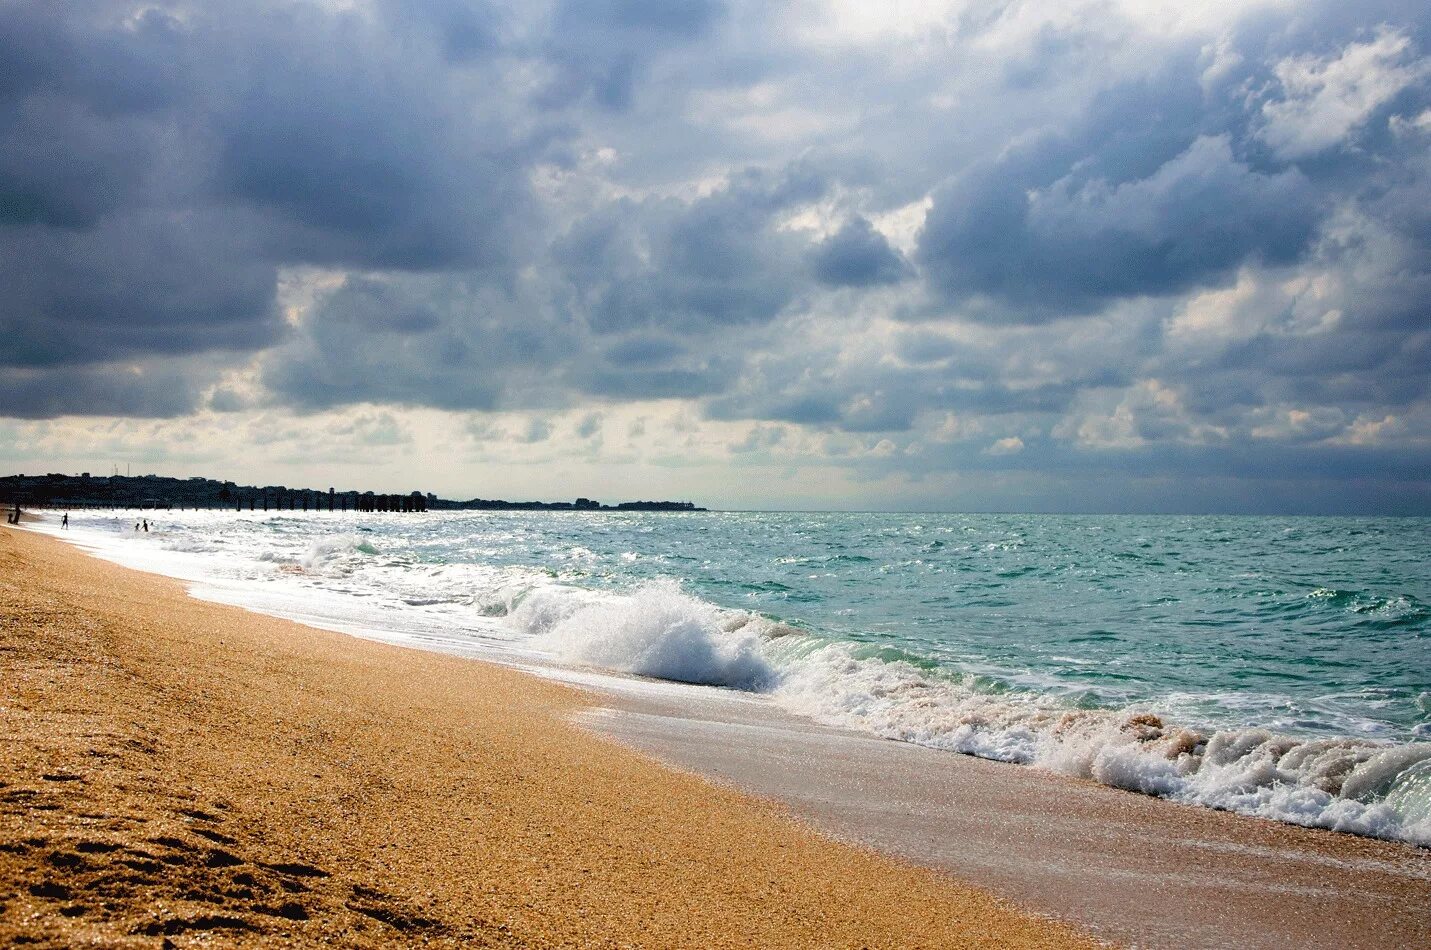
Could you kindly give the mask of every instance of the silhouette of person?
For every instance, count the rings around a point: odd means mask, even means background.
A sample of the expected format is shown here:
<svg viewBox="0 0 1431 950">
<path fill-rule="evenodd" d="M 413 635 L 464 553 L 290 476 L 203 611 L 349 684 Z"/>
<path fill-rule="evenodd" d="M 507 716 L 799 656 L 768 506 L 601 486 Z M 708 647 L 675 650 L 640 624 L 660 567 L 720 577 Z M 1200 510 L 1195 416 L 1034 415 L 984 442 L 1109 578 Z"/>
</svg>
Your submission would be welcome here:
<svg viewBox="0 0 1431 950">
<path fill-rule="evenodd" d="M 67 511 L 62 517 L 62 528 L 67 529 L 69 521 Z"/>
<path fill-rule="evenodd" d="M 149 531 L 149 526 L 146 518 L 143 521 L 143 531 L 148 534 Z"/>
</svg>

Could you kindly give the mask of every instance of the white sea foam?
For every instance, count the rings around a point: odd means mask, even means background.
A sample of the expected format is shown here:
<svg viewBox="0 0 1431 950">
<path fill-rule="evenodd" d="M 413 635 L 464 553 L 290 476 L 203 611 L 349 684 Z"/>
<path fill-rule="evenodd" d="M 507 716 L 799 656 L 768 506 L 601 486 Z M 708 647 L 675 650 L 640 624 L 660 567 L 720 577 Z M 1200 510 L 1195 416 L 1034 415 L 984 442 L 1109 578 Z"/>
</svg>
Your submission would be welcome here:
<svg viewBox="0 0 1431 950">
<path fill-rule="evenodd" d="M 1148 709 L 1073 710 L 1033 695 L 989 695 L 967 687 L 959 678 L 930 672 L 913 664 L 860 657 L 848 643 L 835 643 L 806 649 L 782 647 L 775 699 L 795 712 L 889 738 L 1002 761 L 1030 764 L 1132 791 L 1304 825 L 1431 845 L 1431 743 L 1387 744 L 1357 739 L 1312 739 L 1280 735 L 1260 728 L 1206 732 L 1172 725 Z"/>
<path fill-rule="evenodd" d="M 372 542 L 356 534 L 337 534 L 318 538 L 312 542 L 307 552 L 298 562 L 306 570 L 334 575 L 348 574 L 364 558 L 379 553 Z"/>
<path fill-rule="evenodd" d="M 564 585 L 537 586 L 517 596 L 515 607 L 509 610 L 509 622 L 523 633 L 533 637 L 542 638 L 550 634 L 552 629 L 575 614 L 602 601 L 604 596 L 595 592 Z"/>
<path fill-rule="evenodd" d="M 658 583 L 645 586 L 628 595 L 597 598 L 558 593 L 559 588 L 533 590 L 512 618 L 538 636 L 554 653 L 566 660 L 634 674 L 683 682 L 759 691 L 774 682 L 774 671 L 760 655 L 760 639 L 752 631 L 727 629 L 722 612 L 710 604 L 682 593 L 674 583 Z"/>
<path fill-rule="evenodd" d="M 211 538 L 191 535 L 171 538 L 166 538 L 163 543 L 164 549 L 182 553 L 204 554 L 218 552 L 223 550 L 223 544 L 221 539 L 216 537 Z"/>
</svg>

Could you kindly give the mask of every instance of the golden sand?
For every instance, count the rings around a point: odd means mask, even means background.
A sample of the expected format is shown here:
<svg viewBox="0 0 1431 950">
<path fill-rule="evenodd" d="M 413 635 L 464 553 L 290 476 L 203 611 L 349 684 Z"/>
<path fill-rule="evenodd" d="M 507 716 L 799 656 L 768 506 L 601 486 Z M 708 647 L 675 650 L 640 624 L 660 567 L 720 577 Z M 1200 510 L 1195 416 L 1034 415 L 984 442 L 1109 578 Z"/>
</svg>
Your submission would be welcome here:
<svg viewBox="0 0 1431 950">
<path fill-rule="evenodd" d="M 821 837 L 771 806 L 657 764 L 570 725 L 569 716 L 588 702 L 581 692 L 493 665 L 368 642 L 189 598 L 179 583 L 99 562 L 53 539 L 4 527 L 0 539 L 0 944 L 136 946 L 253 944 L 308 945 L 823 947 L 1088 946 L 1090 941 L 1058 923 L 1030 917 L 980 889 Z"/>
</svg>

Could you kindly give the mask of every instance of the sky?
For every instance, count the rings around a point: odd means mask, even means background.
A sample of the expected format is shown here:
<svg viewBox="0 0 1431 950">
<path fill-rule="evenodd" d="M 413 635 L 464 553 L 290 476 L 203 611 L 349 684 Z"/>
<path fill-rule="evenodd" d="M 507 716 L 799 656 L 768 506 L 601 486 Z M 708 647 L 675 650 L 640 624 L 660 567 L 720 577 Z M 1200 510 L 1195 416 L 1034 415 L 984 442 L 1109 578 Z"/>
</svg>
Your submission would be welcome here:
<svg viewBox="0 0 1431 950">
<path fill-rule="evenodd" d="M 1065 0 L 1038 2 L 795 0 L 370 0 L 227 3 L 0 0 L 0 470 L 205 475 L 254 483 L 517 499 L 686 499 L 721 508 L 1431 514 L 1431 7 L 1423 2 Z"/>
</svg>

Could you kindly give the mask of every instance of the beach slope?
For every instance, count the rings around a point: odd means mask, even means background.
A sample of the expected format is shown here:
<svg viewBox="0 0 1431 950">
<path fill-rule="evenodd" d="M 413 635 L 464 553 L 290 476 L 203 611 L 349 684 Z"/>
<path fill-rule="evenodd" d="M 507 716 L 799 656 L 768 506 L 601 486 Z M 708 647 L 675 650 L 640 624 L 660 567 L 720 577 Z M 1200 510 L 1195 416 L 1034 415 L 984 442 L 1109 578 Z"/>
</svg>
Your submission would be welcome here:
<svg viewBox="0 0 1431 950">
<path fill-rule="evenodd" d="M 510 946 L 1084 946 L 1090 941 L 1059 924 L 1027 915 L 978 888 L 823 838 L 771 806 L 662 766 L 573 726 L 569 717 L 589 702 L 581 692 L 487 664 L 373 643 L 191 599 L 179 583 L 100 562 L 49 538 L 5 527 L 0 538 L 0 944 L 143 946 L 231 943 Z"/>
</svg>

